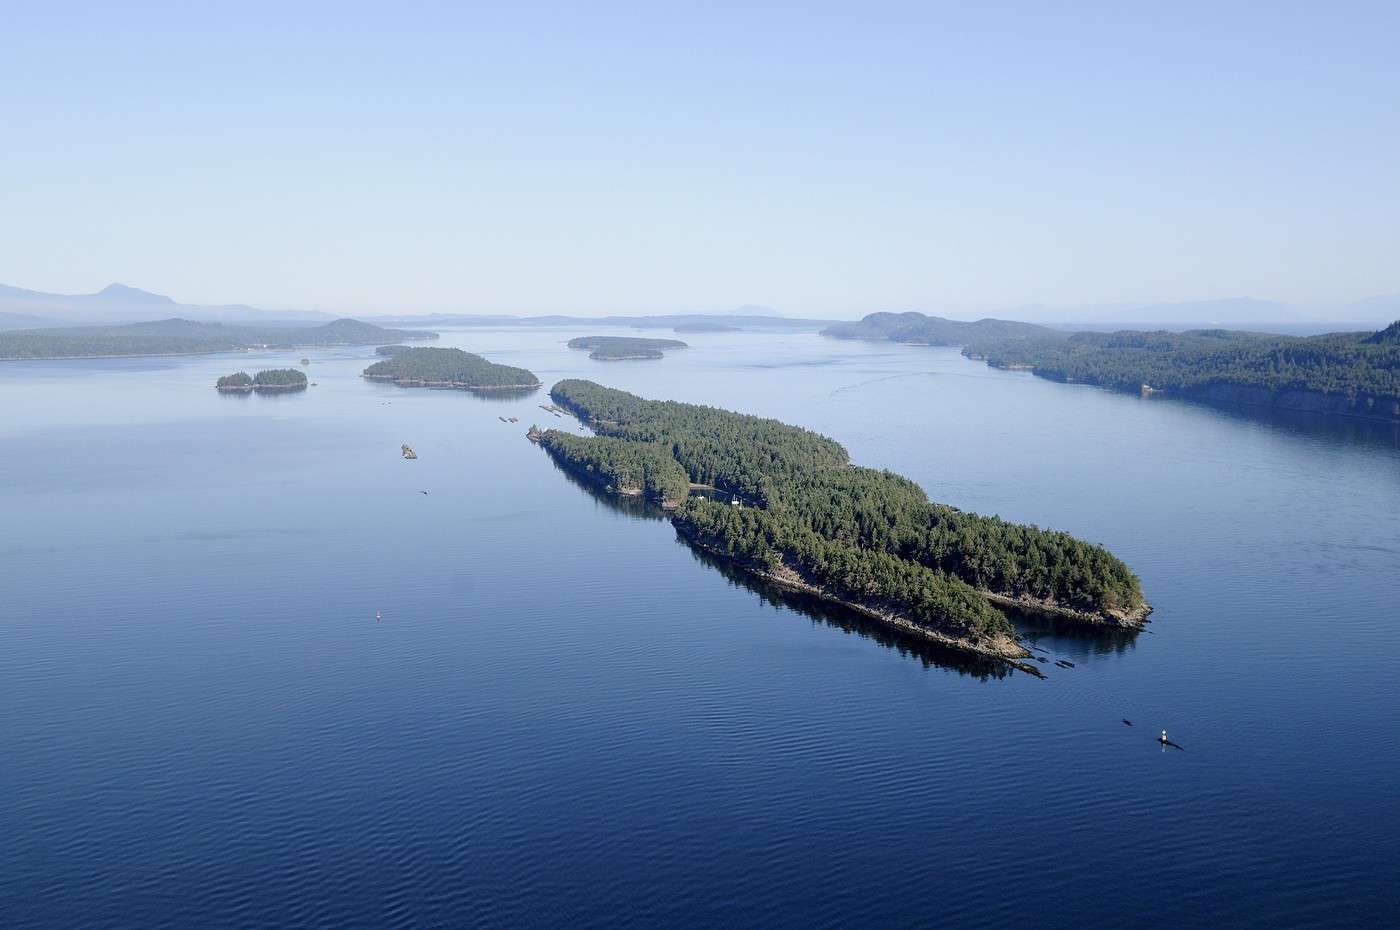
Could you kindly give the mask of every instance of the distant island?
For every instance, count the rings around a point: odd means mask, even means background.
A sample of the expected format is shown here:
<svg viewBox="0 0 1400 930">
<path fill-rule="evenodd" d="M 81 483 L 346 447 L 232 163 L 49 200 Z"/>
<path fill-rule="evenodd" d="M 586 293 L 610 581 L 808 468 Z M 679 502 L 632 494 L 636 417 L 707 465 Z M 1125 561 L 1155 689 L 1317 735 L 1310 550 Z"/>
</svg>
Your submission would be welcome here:
<svg viewBox="0 0 1400 930">
<path fill-rule="evenodd" d="M 741 331 L 740 327 L 716 322 L 695 322 L 676 325 L 672 330 L 677 333 L 708 333 L 737 332 Z"/>
<path fill-rule="evenodd" d="M 973 322 L 957 321 L 915 312 L 897 313 L 871 313 L 859 321 L 835 324 L 822 330 L 822 335 L 835 338 L 885 340 L 903 343 L 938 346 L 962 346 L 976 340 L 1031 338 L 1055 339 L 1062 334 L 1047 327 L 1016 321 L 984 319 Z"/>
<path fill-rule="evenodd" d="M 776 421 L 693 404 L 651 401 L 588 381 L 566 380 L 554 385 L 550 396 L 601 434 L 593 438 L 533 427 L 529 435 L 563 466 L 614 493 L 645 497 L 670 510 L 678 531 L 693 544 L 769 580 L 841 602 L 885 624 L 960 649 L 1010 661 L 1026 657 L 1009 619 L 995 605 L 1045 611 L 1077 623 L 1138 628 L 1149 612 L 1136 575 L 1106 550 L 1063 533 L 967 513 L 930 501 L 916 484 L 890 472 L 852 466 L 845 448 L 830 438 Z M 691 495 L 698 487 L 712 496 Z"/>
<path fill-rule="evenodd" d="M 664 350 L 688 348 L 684 341 L 669 339 L 609 336 L 590 336 L 570 339 L 568 343 L 569 348 L 578 349 L 590 349 L 590 358 L 600 360 L 657 359 L 664 358 Z"/>
<path fill-rule="evenodd" d="M 241 371 L 233 374 L 220 377 L 215 384 L 218 391 L 226 393 L 247 393 L 255 391 L 262 393 L 283 392 L 304 390 L 307 386 L 307 378 L 304 373 L 293 369 L 274 369 L 261 371 L 253 376 Z"/>
<path fill-rule="evenodd" d="M 111 326 L 89 326 L 6 331 L 0 333 L 0 360 L 169 355 L 190 355 L 259 349 L 291 349 L 302 346 L 360 345 L 397 340 L 426 340 L 438 338 L 435 332 L 389 329 L 347 318 L 316 326 L 251 327 L 173 319 Z"/>
<path fill-rule="evenodd" d="M 363 377 L 370 380 L 391 381 L 401 386 L 464 389 L 478 391 L 536 388 L 540 385 L 539 379 L 527 369 L 493 363 L 482 357 L 456 348 L 384 346 L 375 351 L 390 357 L 364 368 Z"/>
<path fill-rule="evenodd" d="M 1303 337 L 1223 330 L 1197 330 L 1180 333 L 1126 331 L 1111 333 L 1084 332 L 1054 338 L 970 340 L 962 353 L 999 368 L 1024 369 L 1051 380 L 1091 384 L 1148 395 L 1176 396 L 1209 402 L 1250 405 L 1400 422 L 1400 321 L 1383 330 L 1372 333 L 1340 333 Z"/>
<path fill-rule="evenodd" d="M 520 316 L 501 314 L 450 314 L 396 315 L 383 320 L 398 325 L 444 327 L 566 327 L 589 328 L 601 326 L 626 327 L 643 330 L 673 330 L 676 326 L 718 324 L 759 331 L 814 332 L 838 321 L 831 320 L 784 317 L 759 307 L 740 307 L 729 313 L 689 313 L 626 315 L 611 315 L 599 317 L 566 315 Z"/>
</svg>

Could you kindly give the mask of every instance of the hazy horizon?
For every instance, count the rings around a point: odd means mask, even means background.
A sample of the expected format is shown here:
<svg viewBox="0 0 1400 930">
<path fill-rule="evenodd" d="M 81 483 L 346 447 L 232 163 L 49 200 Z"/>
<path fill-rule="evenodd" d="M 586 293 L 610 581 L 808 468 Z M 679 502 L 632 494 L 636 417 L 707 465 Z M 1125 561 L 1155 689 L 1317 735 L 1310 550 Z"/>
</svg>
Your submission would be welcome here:
<svg viewBox="0 0 1400 930">
<path fill-rule="evenodd" d="M 401 4 L 389 17 L 368 6 L 241 6 L 234 12 L 191 12 L 177 5 L 81 5 L 58 12 L 32 6 L 10 12 L 8 53 L 0 68 L 9 131 L 0 162 L 8 178 L 0 236 L 0 282 L 42 291 L 83 294 L 120 280 L 202 305 L 235 303 L 366 316 L 433 312 L 582 315 L 709 312 L 756 303 L 795 317 L 855 318 L 872 311 L 911 309 L 963 318 L 1079 308 L 1254 297 L 1329 313 L 1357 299 L 1400 293 L 1397 155 L 1400 70 L 1389 46 L 1400 16 L 1390 5 L 1259 10 L 1252 6 L 1097 7 L 1087 12 L 883 5 L 854 12 L 814 6 L 685 10 L 532 6 L 482 12 L 435 4 Z"/>
<path fill-rule="evenodd" d="M 874 312 L 901 313 L 910 311 L 970 321 L 988 316 L 1054 325 L 1214 324 L 1219 323 L 1265 326 L 1269 324 L 1325 326 L 1330 321 L 1338 325 L 1381 326 L 1400 316 L 1400 295 L 1378 295 L 1372 299 L 1338 307 L 1311 307 L 1242 298 L 1167 303 L 1155 302 L 1109 304 L 1084 307 L 1049 307 L 1042 305 L 1000 308 L 984 314 L 943 308 L 879 308 L 844 316 L 795 313 L 760 305 L 684 310 L 657 307 L 644 314 L 603 309 L 525 313 L 465 309 L 449 311 L 387 311 L 378 309 L 344 314 L 366 319 L 442 316 L 519 317 L 564 316 L 582 318 L 697 315 L 769 317 L 792 320 L 812 319 L 855 320 Z M 116 281 L 87 294 L 42 292 L 0 281 L 0 319 L 17 316 L 51 320 L 59 324 L 148 320 L 188 315 L 204 318 L 226 318 L 236 322 L 265 315 L 269 318 L 305 318 L 340 315 L 336 311 L 313 307 L 256 307 L 237 300 L 198 305 L 171 295 Z"/>
</svg>

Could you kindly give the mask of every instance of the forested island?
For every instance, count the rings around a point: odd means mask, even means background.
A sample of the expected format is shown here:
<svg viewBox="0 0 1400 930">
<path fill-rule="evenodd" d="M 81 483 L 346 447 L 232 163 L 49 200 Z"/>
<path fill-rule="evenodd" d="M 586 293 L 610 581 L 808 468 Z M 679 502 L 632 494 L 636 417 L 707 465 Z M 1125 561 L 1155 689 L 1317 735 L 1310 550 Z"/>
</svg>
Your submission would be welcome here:
<svg viewBox="0 0 1400 930">
<path fill-rule="evenodd" d="M 1062 533 L 968 513 L 930 501 L 916 484 L 891 472 L 853 466 L 844 447 L 827 437 L 776 421 L 699 405 L 649 400 L 583 380 L 566 380 L 554 385 L 550 395 L 600 433 L 594 438 L 535 428 L 529 432 L 557 461 L 589 480 L 622 494 L 643 495 L 671 511 L 677 530 L 692 543 L 765 578 L 838 601 L 894 627 L 964 650 L 1009 660 L 1026 656 L 1009 619 L 994 604 L 1044 610 L 1079 623 L 1137 628 L 1149 612 L 1135 574 L 1103 548 Z M 719 499 L 689 494 L 693 485 L 714 490 Z"/>
<path fill-rule="evenodd" d="M 390 356 L 365 368 L 362 376 L 370 380 L 391 381 L 403 386 L 465 389 L 478 391 L 533 388 L 540 386 L 539 379 L 527 369 L 493 363 L 482 357 L 456 348 L 384 346 L 375 351 Z"/>
<path fill-rule="evenodd" d="M 628 316 L 614 315 L 600 317 L 559 315 L 523 316 L 500 314 L 436 314 L 394 317 L 395 325 L 470 327 L 572 327 L 576 328 L 623 327 L 640 330 L 673 330 L 677 327 L 693 324 L 721 324 L 749 331 L 785 332 L 816 331 L 837 321 L 821 319 L 785 317 L 762 307 L 741 307 L 730 313 L 687 313 Z"/>
<path fill-rule="evenodd" d="M 243 371 L 220 377 L 215 384 L 218 391 L 226 393 L 247 393 L 255 391 L 262 393 L 296 391 L 305 389 L 308 384 L 306 374 L 294 369 L 275 369 L 261 371 L 252 377 Z"/>
<path fill-rule="evenodd" d="M 1221 330 L 1198 330 L 1179 333 L 1126 331 L 1110 333 L 1085 332 L 1048 339 L 978 339 L 965 344 L 963 354 L 1002 368 L 1026 369 L 1051 380 L 1092 384 L 1149 395 L 1163 394 L 1213 402 L 1253 405 L 1393 421 L 1400 420 L 1400 326 L 1400 321 L 1376 333 L 1340 333 L 1303 337 Z"/>
<path fill-rule="evenodd" d="M 687 344 L 681 340 L 653 338 L 601 336 L 571 338 L 568 343 L 569 348 L 578 349 L 590 349 L 590 358 L 600 360 L 658 359 L 663 358 L 665 350 L 687 348 Z"/>
<path fill-rule="evenodd" d="M 1000 339 L 1005 340 L 1028 338 L 1054 339 L 1061 336 L 1058 332 L 1047 327 L 1022 322 L 993 319 L 984 319 L 973 322 L 957 321 L 915 312 L 895 313 L 871 313 L 858 322 L 834 324 L 821 331 L 823 335 L 835 338 L 883 340 L 912 344 L 940 346 L 961 346 L 976 340 Z"/>
<path fill-rule="evenodd" d="M 425 340 L 438 338 L 435 332 L 389 329 L 351 319 L 337 320 L 323 325 L 306 327 L 253 327 L 170 319 L 159 321 L 110 326 L 85 326 L 0 332 L 0 359 L 26 359 L 201 354 L 258 349 L 290 349 L 301 346 L 361 345 L 396 340 Z"/>
</svg>

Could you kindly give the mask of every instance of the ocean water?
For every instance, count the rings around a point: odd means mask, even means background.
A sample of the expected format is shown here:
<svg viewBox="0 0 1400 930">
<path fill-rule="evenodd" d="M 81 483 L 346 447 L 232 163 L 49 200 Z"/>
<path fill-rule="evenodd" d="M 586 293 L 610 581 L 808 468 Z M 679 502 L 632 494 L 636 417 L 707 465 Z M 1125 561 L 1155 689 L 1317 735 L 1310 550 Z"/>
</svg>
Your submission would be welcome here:
<svg viewBox="0 0 1400 930">
<path fill-rule="evenodd" d="M 569 478 L 523 436 L 530 423 L 581 429 L 538 408 L 548 396 L 494 398 L 363 382 L 373 349 L 309 350 L 311 389 L 289 396 L 219 396 L 211 386 L 219 373 L 288 365 L 287 354 L 0 364 L 0 926 L 496 926 L 1373 925 L 1400 922 L 1400 662 L 1400 439 L 1392 427 L 1218 409 L 1049 382 L 965 360 L 955 350 L 827 340 L 812 334 L 686 334 L 692 347 L 657 362 L 599 363 L 563 344 L 581 329 L 447 331 L 442 341 L 534 370 L 547 385 L 566 377 L 777 417 L 839 438 L 858 462 L 907 474 L 941 502 L 1070 531 L 1107 545 L 1137 571 L 1156 613 L 1141 635 L 1083 635 L 1028 625 L 1046 679 L 958 662 L 830 609 L 753 584 L 691 551 L 655 512 L 602 499 Z M 1156 745 L 1164 727 L 1182 751 Z"/>
</svg>

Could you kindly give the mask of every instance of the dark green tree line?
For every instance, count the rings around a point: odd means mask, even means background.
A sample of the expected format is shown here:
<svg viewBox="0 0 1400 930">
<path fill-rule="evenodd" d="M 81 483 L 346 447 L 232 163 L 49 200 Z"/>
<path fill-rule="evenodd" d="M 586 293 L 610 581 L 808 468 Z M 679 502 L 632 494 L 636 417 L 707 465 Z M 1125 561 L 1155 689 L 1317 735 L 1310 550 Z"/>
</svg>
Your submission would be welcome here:
<svg viewBox="0 0 1400 930">
<path fill-rule="evenodd" d="M 480 356 L 456 348 L 416 347 L 397 350 L 389 357 L 366 368 L 363 373 L 368 378 L 408 383 L 439 384 L 473 388 L 512 387 L 528 387 L 538 385 L 539 381 L 534 373 L 522 368 L 494 363 Z"/>
<path fill-rule="evenodd" d="M 845 448 L 827 437 L 776 421 L 698 405 L 648 400 L 586 381 L 570 380 L 557 383 L 551 393 L 557 402 L 579 414 L 606 438 L 628 441 L 629 455 L 640 460 L 653 447 L 681 466 L 688 480 L 738 495 L 751 506 L 725 509 L 727 505 L 690 501 L 674 516 L 678 524 L 703 536 L 722 528 L 725 546 L 760 564 L 776 559 L 801 567 L 828 582 L 865 576 L 873 598 L 881 591 L 914 591 L 903 566 L 912 566 L 974 588 L 1111 618 L 1137 616 L 1145 608 L 1138 578 L 1105 549 L 1064 533 L 973 514 L 931 502 L 917 484 L 891 472 L 851 466 Z M 603 455 L 586 449 L 607 439 L 572 437 L 560 452 L 581 458 Z"/>
</svg>

